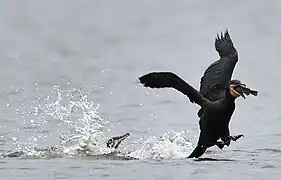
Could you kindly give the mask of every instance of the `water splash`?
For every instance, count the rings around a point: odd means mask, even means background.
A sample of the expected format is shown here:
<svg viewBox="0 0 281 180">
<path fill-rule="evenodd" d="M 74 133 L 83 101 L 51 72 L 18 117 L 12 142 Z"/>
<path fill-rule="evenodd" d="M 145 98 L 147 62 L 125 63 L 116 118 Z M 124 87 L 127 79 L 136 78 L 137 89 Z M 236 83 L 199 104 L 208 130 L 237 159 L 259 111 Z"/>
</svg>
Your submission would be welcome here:
<svg viewBox="0 0 281 180">
<path fill-rule="evenodd" d="M 20 156 L 36 158 L 50 158 L 68 156 L 88 155 L 92 156 L 112 153 L 115 150 L 106 147 L 106 143 L 109 138 L 105 136 L 104 132 L 111 130 L 112 125 L 98 114 L 99 105 L 93 101 L 89 101 L 87 95 L 80 90 L 74 88 L 72 89 L 63 90 L 58 86 L 54 86 L 51 94 L 37 96 L 30 106 L 18 109 L 17 113 L 22 120 L 25 133 L 30 132 L 31 136 L 25 140 L 22 136 L 15 136 L 11 135 L 14 145 L 16 151 L 12 152 L 8 152 L 5 156 L 9 157 Z M 186 138 L 187 132 L 168 132 L 158 139 L 154 136 L 146 139 L 144 142 L 138 141 L 141 147 L 131 152 L 125 152 L 126 146 L 123 150 L 123 155 L 139 159 L 179 159 L 187 157 L 192 149 L 192 145 Z M 44 141 L 49 141 L 52 143 L 44 147 Z M 53 142 L 56 138 L 56 143 Z M 51 127 L 53 129 L 47 129 Z"/>
<path fill-rule="evenodd" d="M 135 151 L 130 153 L 129 156 L 140 159 L 153 159 L 157 160 L 166 159 L 182 159 L 187 157 L 190 153 L 193 148 L 192 143 L 187 140 L 186 136 L 187 132 L 177 132 L 171 131 L 173 132 L 168 132 L 163 135 L 159 140 L 154 136 L 147 139 L 146 140 L 143 144 L 141 148 Z"/>
<path fill-rule="evenodd" d="M 53 141 L 54 138 L 60 141 L 56 144 L 52 144 L 51 146 L 60 146 L 64 154 L 73 155 L 79 154 L 82 151 L 89 154 L 107 153 L 109 148 L 105 147 L 106 138 L 103 133 L 110 130 L 109 122 L 98 115 L 99 104 L 92 101 L 89 101 L 87 95 L 80 90 L 75 89 L 63 90 L 58 86 L 54 86 L 53 91 L 51 95 L 36 97 L 34 102 L 29 106 L 21 109 L 17 109 L 17 114 L 23 122 L 23 127 L 26 133 L 30 131 L 32 135 L 29 138 L 25 139 L 21 136 L 10 136 L 14 143 L 15 149 L 29 155 L 42 155 L 42 153 L 38 153 L 39 143 L 48 140 Z M 48 131 L 44 130 L 45 126 L 54 128 Z"/>
</svg>

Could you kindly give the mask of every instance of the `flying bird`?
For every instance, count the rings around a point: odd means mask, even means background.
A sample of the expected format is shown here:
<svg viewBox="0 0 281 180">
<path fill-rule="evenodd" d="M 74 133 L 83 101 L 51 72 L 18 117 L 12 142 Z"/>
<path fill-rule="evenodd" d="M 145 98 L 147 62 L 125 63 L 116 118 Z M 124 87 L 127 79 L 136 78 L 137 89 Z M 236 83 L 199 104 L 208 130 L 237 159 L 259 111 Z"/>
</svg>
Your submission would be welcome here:
<svg viewBox="0 0 281 180">
<path fill-rule="evenodd" d="M 193 151 L 187 158 L 197 158 L 203 155 L 208 147 L 217 146 L 221 149 L 225 146 L 229 146 L 231 141 L 235 141 L 244 135 L 230 136 L 229 124 L 235 108 L 235 100 L 239 97 L 243 97 L 245 100 L 245 95 L 252 95 L 257 96 L 258 91 L 247 88 L 240 80 L 235 79 L 231 79 L 235 67 L 238 61 L 238 52 L 234 46 L 228 31 L 227 29 L 225 32 L 215 38 L 215 48 L 219 55 L 220 59 L 211 64 L 205 71 L 201 78 L 199 91 L 197 90 L 173 72 L 152 72 L 138 78 L 145 87 L 156 88 L 174 88 L 188 97 L 191 102 L 196 104 L 201 107 L 197 113 L 199 120 L 200 133 L 196 148 Z"/>
</svg>

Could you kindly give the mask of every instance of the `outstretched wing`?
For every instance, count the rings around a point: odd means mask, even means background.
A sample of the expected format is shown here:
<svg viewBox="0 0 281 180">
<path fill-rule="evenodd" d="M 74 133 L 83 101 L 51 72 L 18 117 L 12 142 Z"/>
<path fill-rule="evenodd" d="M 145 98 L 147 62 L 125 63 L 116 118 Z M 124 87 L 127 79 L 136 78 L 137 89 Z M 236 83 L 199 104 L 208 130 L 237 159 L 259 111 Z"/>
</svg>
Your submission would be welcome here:
<svg viewBox="0 0 281 180">
<path fill-rule="evenodd" d="M 220 59 L 211 64 L 205 71 L 203 76 L 201 77 L 200 88 L 200 94 L 211 101 L 214 101 L 223 98 L 225 94 L 225 88 L 231 79 L 233 72 L 233 71 L 238 60 L 238 54 L 233 44 L 228 31 L 227 29 L 223 36 L 222 32 L 220 38 L 218 34 L 215 40 L 215 47 L 220 56 Z"/>
<path fill-rule="evenodd" d="M 153 72 L 145 75 L 139 78 L 140 82 L 146 87 L 155 88 L 173 88 L 188 96 L 188 97 L 193 104 L 194 102 L 202 107 L 203 103 L 207 100 L 195 89 L 178 76 L 175 74 L 171 72 Z"/>
</svg>

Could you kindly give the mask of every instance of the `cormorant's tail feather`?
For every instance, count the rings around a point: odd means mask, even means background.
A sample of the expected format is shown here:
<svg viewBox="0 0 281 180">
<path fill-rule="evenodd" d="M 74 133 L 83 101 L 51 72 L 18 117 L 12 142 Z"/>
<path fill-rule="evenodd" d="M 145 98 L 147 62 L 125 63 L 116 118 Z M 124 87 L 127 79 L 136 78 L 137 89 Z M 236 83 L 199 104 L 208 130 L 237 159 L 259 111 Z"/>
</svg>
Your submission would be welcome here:
<svg viewBox="0 0 281 180">
<path fill-rule="evenodd" d="M 227 56 L 231 54 L 237 53 L 236 49 L 234 48 L 233 43 L 231 39 L 230 35 L 228 31 L 228 29 L 227 28 L 223 35 L 222 31 L 221 34 L 222 35 L 217 34 L 217 36 L 215 40 L 215 47 L 218 52 L 221 58 L 222 57 Z"/>
</svg>

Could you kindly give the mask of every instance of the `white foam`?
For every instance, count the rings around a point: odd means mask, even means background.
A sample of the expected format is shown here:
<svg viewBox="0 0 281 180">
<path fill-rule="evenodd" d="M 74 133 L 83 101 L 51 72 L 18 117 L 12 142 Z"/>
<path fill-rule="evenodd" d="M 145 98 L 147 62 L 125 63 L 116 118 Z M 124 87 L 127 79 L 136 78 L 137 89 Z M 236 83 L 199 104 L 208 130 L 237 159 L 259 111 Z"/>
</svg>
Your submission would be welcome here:
<svg viewBox="0 0 281 180">
<path fill-rule="evenodd" d="M 33 127 L 41 128 L 41 125 L 45 123 L 53 123 L 48 121 L 51 118 L 58 122 L 55 127 L 55 130 L 52 130 L 52 134 L 55 134 L 59 140 L 59 144 L 53 144 L 50 146 L 57 146 L 57 149 L 52 149 L 46 148 L 46 151 L 37 151 L 39 141 L 48 140 L 48 135 L 43 136 L 34 132 L 31 137 L 24 140 L 18 137 L 12 137 L 17 151 L 23 151 L 26 156 L 31 157 L 35 157 L 54 156 L 59 157 L 65 155 L 77 156 L 78 155 L 99 155 L 112 152 L 113 150 L 106 147 L 106 142 L 109 138 L 104 136 L 104 132 L 111 130 L 109 122 L 99 116 L 98 111 L 99 105 L 92 101 L 89 101 L 87 96 L 81 91 L 76 89 L 66 90 L 61 90 L 59 86 L 54 86 L 53 90 L 55 95 L 48 95 L 47 98 L 36 98 L 42 100 L 35 103 L 30 107 L 35 112 L 22 112 L 21 115 L 27 115 L 23 117 L 25 121 L 31 123 Z M 132 152 L 124 153 L 129 156 L 140 159 L 179 159 L 187 157 L 192 149 L 192 144 L 186 139 L 187 132 L 168 132 L 158 139 L 153 136 L 148 138 L 140 144 L 141 147 L 136 149 Z M 33 114 L 32 120 L 28 119 L 30 114 Z"/>
<path fill-rule="evenodd" d="M 129 156 L 130 156 L 141 159 L 157 159 L 155 160 L 164 159 L 179 159 L 186 158 L 190 153 L 192 149 L 192 144 L 187 140 L 186 135 L 187 133 L 183 131 L 184 132 L 168 132 L 164 134 L 161 138 L 157 140 L 155 136 L 148 138 L 143 144 L 141 148 L 135 151 L 130 153 Z"/>
</svg>

